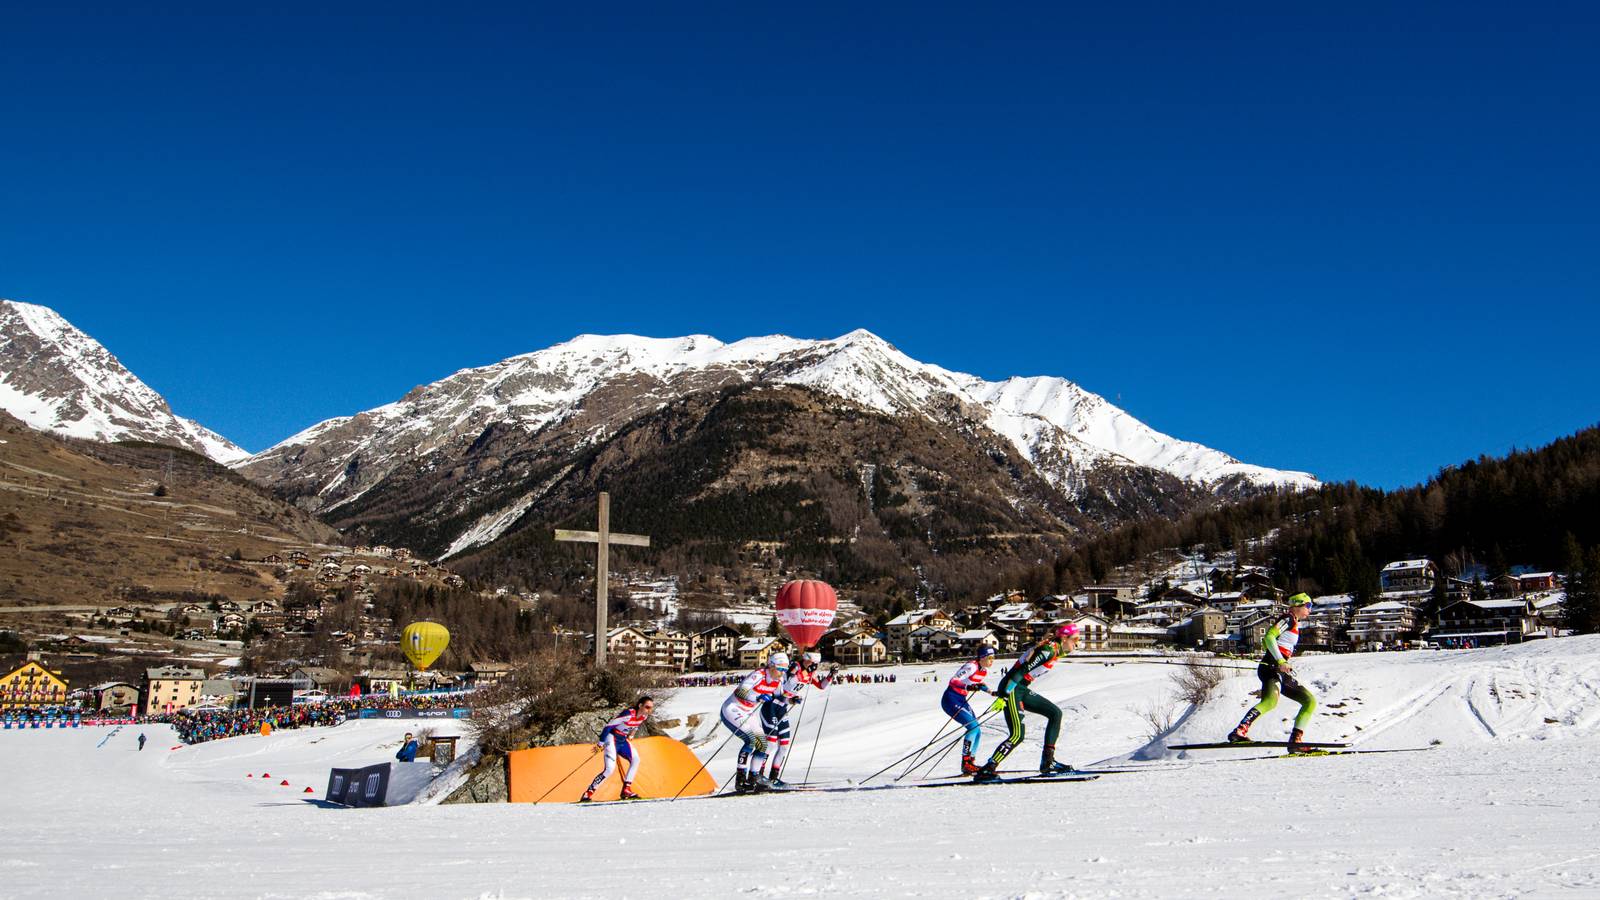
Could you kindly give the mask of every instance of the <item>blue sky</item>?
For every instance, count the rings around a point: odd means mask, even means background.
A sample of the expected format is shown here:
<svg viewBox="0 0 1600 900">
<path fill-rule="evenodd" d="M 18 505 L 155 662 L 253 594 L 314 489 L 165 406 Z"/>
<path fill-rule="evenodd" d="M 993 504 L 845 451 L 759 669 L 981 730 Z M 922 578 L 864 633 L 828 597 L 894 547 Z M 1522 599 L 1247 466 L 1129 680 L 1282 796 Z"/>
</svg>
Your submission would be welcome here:
<svg viewBox="0 0 1600 900">
<path fill-rule="evenodd" d="M 49 305 L 95 337 L 185 414 L 255 451 L 315 421 L 392 401 L 416 384 L 588 333 L 836 336 L 864 326 L 916 358 L 984 376 L 1059 374 L 1103 394 L 1159 429 L 1259 463 L 1383 486 L 1409 485 L 1468 457 L 1536 445 L 1600 420 L 1600 370 L 1592 347 L 1600 320 L 1599 13 L 1594 5 L 1356 4 L 1314 13 L 1269 5 L 1045 5 L 989 11 L 962 4 L 620 4 L 589 14 L 572 5 L 350 5 L 233 14 L 214 4 L 10 9 L 0 70 L 0 296 Z"/>
</svg>

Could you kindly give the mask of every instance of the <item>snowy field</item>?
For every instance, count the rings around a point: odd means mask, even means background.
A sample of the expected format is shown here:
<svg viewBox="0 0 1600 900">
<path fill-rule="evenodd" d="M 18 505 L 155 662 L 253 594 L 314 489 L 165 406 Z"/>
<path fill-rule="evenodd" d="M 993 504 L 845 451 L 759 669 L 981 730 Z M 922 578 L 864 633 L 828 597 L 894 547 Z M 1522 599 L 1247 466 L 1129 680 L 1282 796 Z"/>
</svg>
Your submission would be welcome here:
<svg viewBox="0 0 1600 900">
<path fill-rule="evenodd" d="M 804 897 L 808 896 L 1222 898 L 1404 897 L 1600 897 L 1600 638 L 1574 638 L 1501 649 L 1305 657 L 1297 668 L 1323 701 L 1309 737 L 1380 749 L 1437 746 L 1422 752 L 1243 761 L 1263 750 L 1196 751 L 1186 758 L 1150 745 L 1145 711 L 1170 712 L 1177 721 L 1167 743 L 1219 740 L 1237 720 L 1257 683 L 1249 671 L 1228 678 L 1214 702 L 1195 712 L 1168 702 L 1173 667 L 1149 661 L 1105 664 L 1072 658 L 1039 684 L 1068 713 L 1059 756 L 1082 767 L 1136 760 L 1151 771 L 1105 776 L 1094 782 L 791 794 L 595 806 L 408 806 L 375 810 L 324 809 L 306 800 L 322 792 L 329 767 L 391 759 L 405 723 L 371 722 L 237 738 L 177 750 L 170 729 L 146 727 L 152 743 L 138 753 L 133 728 L 66 731 L 0 732 L 6 812 L 0 823 L 0 897 Z M 789 778 L 799 777 L 815 746 L 814 781 L 860 778 L 928 740 L 940 728 L 939 682 L 916 682 L 924 666 L 901 668 L 895 685 L 840 685 L 829 700 L 821 742 L 811 739 L 825 713 L 819 697 L 807 702 Z M 711 718 L 725 689 L 682 689 L 659 713 L 663 719 Z M 1282 738 L 1294 704 L 1286 701 L 1254 727 L 1259 739 Z M 1028 740 L 1007 767 L 1037 763 L 1040 720 L 1030 716 Z M 688 735 L 704 757 L 722 742 L 707 720 Z M 729 774 L 731 746 L 710 765 L 720 781 Z M 986 731 L 984 754 L 999 738 Z"/>
</svg>

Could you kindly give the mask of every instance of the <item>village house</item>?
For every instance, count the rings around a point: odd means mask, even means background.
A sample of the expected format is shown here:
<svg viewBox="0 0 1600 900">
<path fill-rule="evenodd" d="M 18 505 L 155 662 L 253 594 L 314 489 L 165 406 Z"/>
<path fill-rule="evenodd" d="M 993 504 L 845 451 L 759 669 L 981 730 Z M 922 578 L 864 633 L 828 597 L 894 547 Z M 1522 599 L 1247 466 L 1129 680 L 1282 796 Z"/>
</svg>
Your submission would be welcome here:
<svg viewBox="0 0 1600 900">
<path fill-rule="evenodd" d="M 1344 635 L 1351 621 L 1355 605 L 1354 597 L 1348 594 L 1314 596 L 1310 603 L 1307 617 L 1300 626 L 1299 647 L 1311 649 L 1332 649 L 1347 644 Z"/>
<path fill-rule="evenodd" d="M 397 690 L 404 690 L 407 684 L 409 677 L 408 673 L 402 670 L 386 669 L 371 670 L 358 678 L 358 683 L 363 683 L 365 692 L 375 694 L 387 693 Z"/>
<path fill-rule="evenodd" d="M 1250 567 L 1236 573 L 1233 580 L 1235 590 L 1252 599 L 1280 602 L 1284 599 L 1285 592 L 1274 584 L 1268 570 L 1258 567 Z"/>
<path fill-rule="evenodd" d="M 1102 651 L 1109 648 L 1111 640 L 1111 623 L 1103 617 L 1095 614 L 1084 613 L 1078 615 L 1073 621 L 1078 625 L 1080 636 L 1079 649 L 1086 651 Z"/>
<path fill-rule="evenodd" d="M 469 664 L 466 673 L 466 684 L 475 687 L 484 687 L 497 684 L 509 676 L 513 669 L 509 663 L 496 661 L 477 661 Z"/>
<path fill-rule="evenodd" d="M 183 666 L 167 666 L 146 668 L 141 692 L 144 715 L 155 715 L 174 712 L 199 703 L 201 687 L 206 679 L 204 670 Z"/>
<path fill-rule="evenodd" d="M 126 682 L 112 681 L 94 686 L 91 690 L 93 707 L 98 710 L 106 711 L 115 710 L 133 710 L 139 706 L 139 692 L 137 687 Z"/>
<path fill-rule="evenodd" d="M 314 666 L 302 666 L 294 669 L 288 674 L 291 679 L 305 683 L 308 689 L 317 689 L 331 695 L 347 691 L 352 679 L 334 668 Z"/>
<path fill-rule="evenodd" d="M 1348 632 L 1352 644 L 1358 649 L 1378 649 L 1397 646 L 1406 636 L 1416 631 L 1418 622 L 1418 611 L 1413 605 L 1395 600 L 1386 600 L 1363 607 L 1354 614 Z"/>
<path fill-rule="evenodd" d="M 775 638 L 769 637 L 751 637 L 743 640 L 739 646 L 738 651 L 739 664 L 741 668 L 753 669 L 765 665 L 769 656 L 782 648 L 782 644 Z"/>
<path fill-rule="evenodd" d="M 1004 604 L 996 608 L 989 618 L 989 622 L 996 626 L 1004 627 L 1017 631 L 1024 631 L 1037 614 L 1030 603 L 1022 602 Z"/>
<path fill-rule="evenodd" d="M 1004 654 L 1011 654 L 1018 653 L 1027 642 L 1027 636 L 1024 630 L 1002 624 L 994 623 L 990 627 L 998 641 L 997 648 L 997 653 Z"/>
<path fill-rule="evenodd" d="M 1226 614 L 1230 613 L 1241 603 L 1248 602 L 1251 598 L 1241 591 L 1232 591 L 1228 592 L 1215 592 L 1205 599 L 1205 605 Z"/>
<path fill-rule="evenodd" d="M 284 615 L 292 619 L 302 619 L 308 622 L 314 622 L 320 619 L 327 605 L 327 601 L 321 597 L 314 598 L 304 598 L 288 602 L 283 609 Z"/>
<path fill-rule="evenodd" d="M 833 644 L 834 657 L 842 664 L 848 666 L 877 665 L 886 662 L 888 658 L 888 650 L 884 642 L 870 634 L 862 634 Z"/>
<path fill-rule="evenodd" d="M 743 638 L 737 628 L 727 623 L 721 623 L 694 635 L 691 652 L 694 667 L 705 669 L 720 669 L 730 667 L 736 664 L 738 657 L 738 647 Z"/>
<path fill-rule="evenodd" d="M 1174 642 L 1184 646 L 1199 648 L 1204 647 L 1215 638 L 1225 634 L 1227 629 L 1227 616 L 1220 610 L 1209 607 L 1202 607 L 1192 611 L 1188 616 L 1169 626 L 1168 630 Z"/>
<path fill-rule="evenodd" d="M 889 644 L 904 652 L 910 650 L 910 634 L 918 628 L 925 626 L 948 630 L 952 629 L 955 624 L 953 620 L 940 610 L 935 608 L 925 608 L 907 612 L 893 618 L 885 625 Z"/>
<path fill-rule="evenodd" d="M 1167 630 L 1163 628 L 1118 624 L 1110 625 L 1107 649 L 1113 651 L 1127 651 L 1151 649 L 1160 643 L 1166 643 L 1168 636 Z"/>
<path fill-rule="evenodd" d="M 990 647 L 999 652 L 1000 640 L 992 629 L 984 628 L 976 628 L 962 631 L 958 636 L 959 649 L 966 654 L 975 654 L 979 647 Z"/>
<path fill-rule="evenodd" d="M 609 631 L 607 637 L 607 653 L 620 661 L 643 667 L 668 669 L 680 672 L 687 671 L 690 663 L 691 639 L 687 634 L 676 631 L 645 630 L 635 626 L 625 626 Z"/>
<path fill-rule="evenodd" d="M 1525 598 L 1480 601 L 1462 600 L 1448 604 L 1439 611 L 1436 625 L 1429 634 L 1429 639 L 1448 647 L 1471 646 L 1492 646 L 1521 642 L 1527 638 L 1549 636 L 1541 624 L 1531 601 Z"/>
<path fill-rule="evenodd" d="M 216 706 L 227 708 L 231 708 L 236 704 L 239 694 L 238 686 L 234 681 L 224 678 L 206 679 L 201 685 L 200 692 L 199 705 Z"/>
<path fill-rule="evenodd" d="M 1228 614 L 1228 630 L 1232 632 L 1238 632 L 1248 623 L 1254 622 L 1264 618 L 1272 618 L 1284 611 L 1279 605 L 1269 600 L 1253 600 L 1248 602 L 1236 604 Z"/>
<path fill-rule="evenodd" d="M 1427 559 L 1413 559 L 1390 562 L 1380 571 L 1381 590 L 1384 594 L 1425 595 L 1431 592 L 1435 580 L 1438 576 L 1438 570 L 1434 563 Z"/>
<path fill-rule="evenodd" d="M 1279 619 L 1281 614 L 1275 610 L 1259 610 L 1239 620 L 1230 616 L 1228 630 L 1235 638 L 1238 650 L 1248 654 L 1260 651 L 1265 634 Z"/>
<path fill-rule="evenodd" d="M 66 701 L 68 690 L 68 683 L 61 672 L 47 668 L 40 653 L 31 650 L 23 663 L 0 678 L 0 710 L 60 705 Z"/>
<path fill-rule="evenodd" d="M 913 654 L 923 657 L 937 657 L 954 655 L 960 644 L 959 633 L 949 628 L 941 628 L 930 625 L 922 625 L 908 635 L 908 645 Z"/>
</svg>

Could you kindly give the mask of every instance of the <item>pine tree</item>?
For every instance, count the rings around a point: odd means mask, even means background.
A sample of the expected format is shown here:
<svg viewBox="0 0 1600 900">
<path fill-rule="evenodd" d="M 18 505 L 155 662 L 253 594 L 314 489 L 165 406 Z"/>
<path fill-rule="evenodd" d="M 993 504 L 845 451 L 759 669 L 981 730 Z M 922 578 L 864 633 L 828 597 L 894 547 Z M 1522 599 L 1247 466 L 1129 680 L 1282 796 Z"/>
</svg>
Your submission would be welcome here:
<svg viewBox="0 0 1600 900">
<path fill-rule="evenodd" d="M 1566 625 L 1576 633 L 1588 634 L 1600 632 L 1600 546 L 1596 546 L 1581 555 L 1580 564 L 1569 568 L 1565 606 Z"/>
</svg>

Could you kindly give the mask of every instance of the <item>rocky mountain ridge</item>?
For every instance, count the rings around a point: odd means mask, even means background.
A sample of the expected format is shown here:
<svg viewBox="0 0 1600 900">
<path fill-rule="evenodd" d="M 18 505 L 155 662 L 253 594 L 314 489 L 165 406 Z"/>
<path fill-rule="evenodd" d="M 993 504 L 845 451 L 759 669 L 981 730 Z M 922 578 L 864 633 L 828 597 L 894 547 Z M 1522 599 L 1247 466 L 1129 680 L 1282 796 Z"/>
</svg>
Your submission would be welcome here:
<svg viewBox="0 0 1600 900">
<path fill-rule="evenodd" d="M 245 461 L 250 453 L 192 420 L 175 415 L 165 399 L 129 371 L 107 349 L 52 310 L 38 305 L 0 299 L 0 410 L 11 414 L 31 427 L 65 436 L 100 441 L 141 440 L 183 447 L 225 464 Z"/>
</svg>

